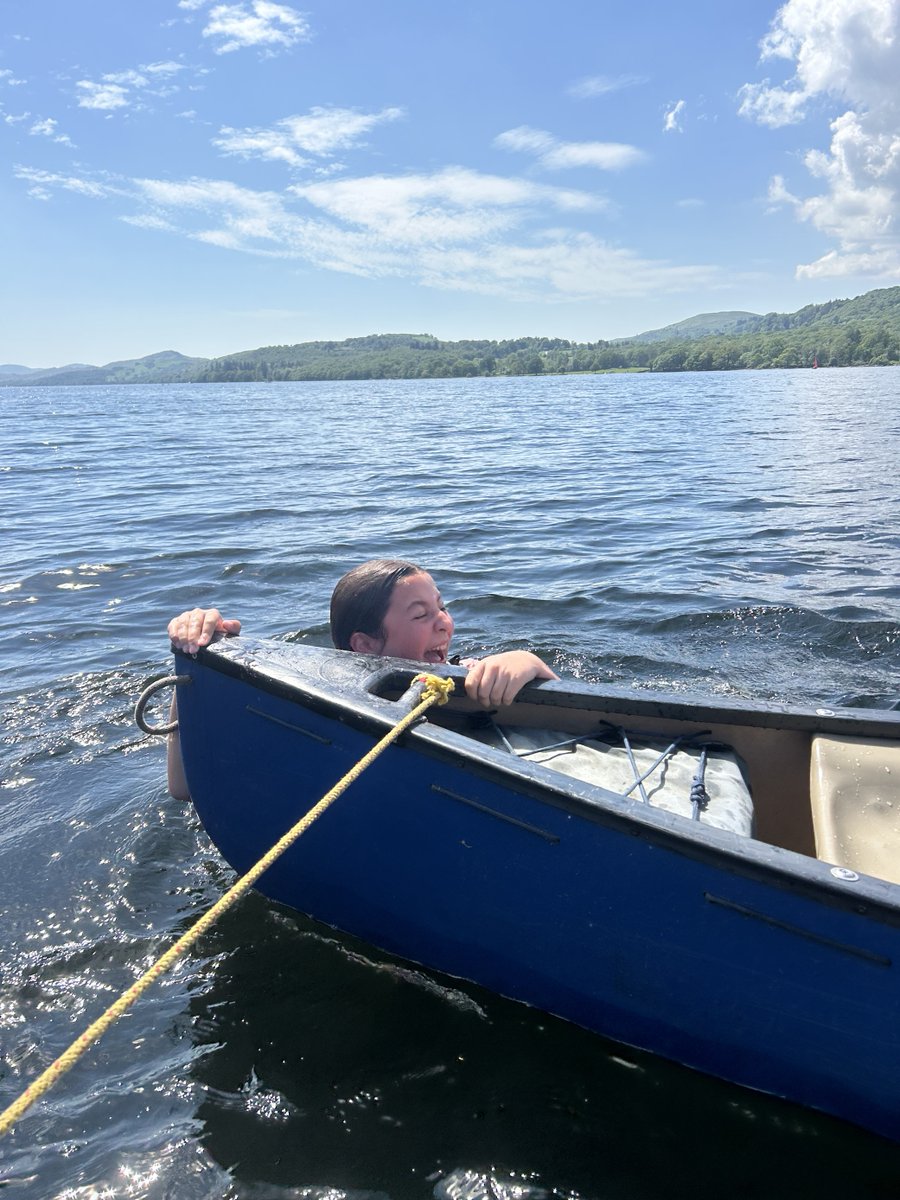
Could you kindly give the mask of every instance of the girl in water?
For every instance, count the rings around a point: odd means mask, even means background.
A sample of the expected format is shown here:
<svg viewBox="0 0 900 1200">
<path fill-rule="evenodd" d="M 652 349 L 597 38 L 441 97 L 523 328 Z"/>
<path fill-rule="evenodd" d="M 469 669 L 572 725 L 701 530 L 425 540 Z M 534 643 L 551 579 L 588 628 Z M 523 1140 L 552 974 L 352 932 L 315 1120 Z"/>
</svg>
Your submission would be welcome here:
<svg viewBox="0 0 900 1200">
<path fill-rule="evenodd" d="M 373 559 L 344 574 L 333 591 L 330 613 L 331 637 L 336 648 L 353 652 L 395 656 L 435 666 L 449 662 L 454 622 L 431 576 L 420 566 L 401 560 Z M 526 683 L 538 679 L 558 679 L 557 675 L 532 652 L 516 650 L 460 661 L 468 669 L 465 686 L 468 697 L 485 708 L 491 708 L 510 703 Z M 167 630 L 174 648 L 192 654 L 219 637 L 239 634 L 241 621 L 223 618 L 218 610 L 197 608 L 182 613 L 170 622 Z M 177 732 L 169 736 L 168 767 L 169 790 L 178 799 L 188 799 Z"/>
</svg>

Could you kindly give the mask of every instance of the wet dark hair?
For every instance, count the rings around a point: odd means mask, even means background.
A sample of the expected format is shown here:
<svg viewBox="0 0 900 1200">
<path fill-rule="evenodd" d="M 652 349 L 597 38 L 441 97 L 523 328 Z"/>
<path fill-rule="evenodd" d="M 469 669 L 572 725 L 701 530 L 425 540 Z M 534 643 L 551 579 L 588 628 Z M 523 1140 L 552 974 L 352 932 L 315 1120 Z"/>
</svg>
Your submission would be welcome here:
<svg viewBox="0 0 900 1200">
<path fill-rule="evenodd" d="M 331 598 L 330 619 L 332 642 L 337 649 L 351 650 L 350 639 L 355 631 L 374 638 L 384 639 L 383 621 L 396 583 L 402 578 L 425 573 L 422 567 L 404 560 L 372 559 L 354 568 L 338 581 Z"/>
</svg>

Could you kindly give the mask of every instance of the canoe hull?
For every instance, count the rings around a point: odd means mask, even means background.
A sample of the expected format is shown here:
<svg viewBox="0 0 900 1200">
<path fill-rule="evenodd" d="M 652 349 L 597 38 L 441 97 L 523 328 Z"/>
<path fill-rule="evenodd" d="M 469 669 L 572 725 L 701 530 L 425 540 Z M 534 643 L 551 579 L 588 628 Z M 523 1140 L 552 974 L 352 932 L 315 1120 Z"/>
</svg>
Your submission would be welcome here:
<svg viewBox="0 0 900 1200">
<path fill-rule="evenodd" d="M 399 956 L 474 982 L 622 1042 L 652 1051 L 719 1077 L 798 1101 L 900 1140 L 896 1079 L 900 1078 L 899 887 L 862 877 L 844 882 L 817 860 L 718 830 L 703 830 L 683 819 L 564 781 L 546 783 L 548 772 L 505 765 L 495 752 L 463 753 L 459 734 L 422 726 L 386 752 L 259 881 L 264 894 Z M 365 665 L 353 656 L 296 648 L 294 665 L 258 671 L 259 651 L 225 644 L 190 660 L 178 656 L 178 671 L 193 680 L 178 692 L 185 766 L 197 812 L 223 857 L 239 872 L 248 868 L 390 728 L 392 707 L 352 681 Z M 336 657 L 339 685 L 327 678 Z M 355 661 L 347 684 L 342 659 Z"/>
</svg>

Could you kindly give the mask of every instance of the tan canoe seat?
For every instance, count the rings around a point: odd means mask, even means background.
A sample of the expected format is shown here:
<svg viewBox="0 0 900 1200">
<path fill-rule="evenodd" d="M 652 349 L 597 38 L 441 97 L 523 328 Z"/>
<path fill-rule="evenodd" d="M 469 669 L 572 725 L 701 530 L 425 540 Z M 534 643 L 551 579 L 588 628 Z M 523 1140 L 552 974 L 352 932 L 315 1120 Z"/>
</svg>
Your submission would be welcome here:
<svg viewBox="0 0 900 1200">
<path fill-rule="evenodd" d="M 812 814 L 817 858 L 900 884 L 900 742 L 847 737 L 835 738 L 817 736 L 812 739 L 810 785 Z"/>
</svg>

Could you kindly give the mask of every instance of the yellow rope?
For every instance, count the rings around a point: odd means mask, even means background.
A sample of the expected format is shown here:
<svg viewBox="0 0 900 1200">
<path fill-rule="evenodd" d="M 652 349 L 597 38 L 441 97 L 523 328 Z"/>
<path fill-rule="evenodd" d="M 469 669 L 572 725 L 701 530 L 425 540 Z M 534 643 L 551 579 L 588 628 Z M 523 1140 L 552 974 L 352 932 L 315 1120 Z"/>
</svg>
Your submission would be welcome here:
<svg viewBox="0 0 900 1200">
<path fill-rule="evenodd" d="M 243 895 L 264 872 L 354 781 L 373 761 L 432 705 L 447 703 L 454 681 L 430 675 L 419 675 L 414 682 L 424 681 L 425 686 L 421 702 L 403 718 L 311 809 L 252 867 L 167 951 L 91 1025 L 0 1116 L 0 1136 L 6 1134 L 23 1113 L 62 1076 L 86 1051 L 139 997 L 163 973 L 229 908 Z"/>
</svg>

